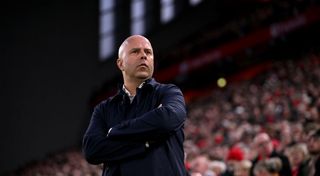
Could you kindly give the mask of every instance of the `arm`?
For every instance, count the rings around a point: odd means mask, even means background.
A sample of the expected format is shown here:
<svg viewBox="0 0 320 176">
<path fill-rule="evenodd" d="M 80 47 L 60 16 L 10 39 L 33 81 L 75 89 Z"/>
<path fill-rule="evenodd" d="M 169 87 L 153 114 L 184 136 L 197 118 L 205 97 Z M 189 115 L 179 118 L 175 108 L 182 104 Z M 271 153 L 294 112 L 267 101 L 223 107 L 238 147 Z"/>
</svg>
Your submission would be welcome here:
<svg viewBox="0 0 320 176">
<path fill-rule="evenodd" d="M 122 138 L 126 139 L 128 138 L 136 140 L 159 140 L 159 138 L 165 138 L 177 130 L 181 129 L 183 125 L 186 118 L 186 111 L 184 99 L 182 93 L 179 88 L 173 85 L 168 86 L 170 87 L 165 87 L 165 90 L 159 90 L 163 92 L 159 107 L 148 112 L 141 116 L 134 119 L 131 119 L 113 127 L 109 135 L 110 139 L 117 139 Z"/>
<path fill-rule="evenodd" d="M 107 132 L 107 128 L 105 123 L 102 119 L 103 115 L 101 105 L 96 107 L 94 111 L 88 128 L 84 136 L 82 146 L 83 152 L 87 161 L 92 164 L 99 164 L 105 162 L 109 162 L 122 160 L 127 158 L 141 154 L 145 152 L 146 150 L 145 144 L 141 142 L 123 141 L 119 141 L 106 138 Z"/>
</svg>

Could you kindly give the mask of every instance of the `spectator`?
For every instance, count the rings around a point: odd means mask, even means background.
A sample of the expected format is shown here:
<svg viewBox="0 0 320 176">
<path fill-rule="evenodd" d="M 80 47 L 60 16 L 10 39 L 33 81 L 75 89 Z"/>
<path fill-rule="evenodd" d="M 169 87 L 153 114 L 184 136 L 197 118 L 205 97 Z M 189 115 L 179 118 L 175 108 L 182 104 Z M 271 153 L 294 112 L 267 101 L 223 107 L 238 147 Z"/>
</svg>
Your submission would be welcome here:
<svg viewBox="0 0 320 176">
<path fill-rule="evenodd" d="M 309 170 L 308 176 L 320 176 L 320 129 L 319 129 L 314 132 L 311 132 L 310 138 L 308 140 L 307 145 L 308 143 L 308 148 L 311 155 L 311 158 L 308 164 Z"/>
<path fill-rule="evenodd" d="M 251 175 L 255 175 L 254 170 L 258 161 L 261 161 L 266 160 L 270 158 L 279 158 L 282 164 L 282 166 L 279 172 L 279 175 L 282 176 L 291 176 L 291 167 L 288 158 L 284 155 L 275 151 L 271 140 L 268 134 L 266 133 L 260 133 L 256 135 L 254 139 L 254 146 L 256 147 L 258 156 L 257 154 L 256 158 L 253 161 L 253 165 L 251 171 Z"/>
<path fill-rule="evenodd" d="M 225 163 L 222 161 L 212 161 L 209 165 L 209 169 L 213 171 L 217 176 L 219 176 L 224 175 L 222 174 L 226 171 L 226 167 L 227 167 Z"/>
<path fill-rule="evenodd" d="M 209 169 L 209 164 L 210 162 L 207 156 L 205 155 L 198 155 L 191 163 L 191 175 L 195 175 L 200 174 L 202 176 L 214 176 L 216 175 L 213 171 Z"/>
<path fill-rule="evenodd" d="M 227 169 L 223 176 L 233 176 L 234 174 L 235 169 L 238 164 L 244 159 L 244 154 L 240 147 L 234 146 L 229 150 L 228 155 L 226 161 L 227 165 Z"/>
<path fill-rule="evenodd" d="M 242 160 L 242 161 L 238 163 L 235 167 L 234 172 L 234 176 L 249 176 L 250 174 L 250 170 L 252 166 L 252 165 L 251 161 L 247 160 Z"/>
<path fill-rule="evenodd" d="M 287 149 L 285 153 L 289 160 L 292 170 L 292 176 L 301 176 L 308 175 L 305 173 L 307 173 L 309 169 L 307 167 L 307 162 L 309 159 L 309 155 L 307 147 L 305 143 L 297 143 Z"/>
<path fill-rule="evenodd" d="M 256 176 L 280 176 L 280 171 L 282 168 L 282 163 L 280 159 L 278 158 L 269 158 L 267 159 L 258 161 L 253 171 Z"/>
</svg>

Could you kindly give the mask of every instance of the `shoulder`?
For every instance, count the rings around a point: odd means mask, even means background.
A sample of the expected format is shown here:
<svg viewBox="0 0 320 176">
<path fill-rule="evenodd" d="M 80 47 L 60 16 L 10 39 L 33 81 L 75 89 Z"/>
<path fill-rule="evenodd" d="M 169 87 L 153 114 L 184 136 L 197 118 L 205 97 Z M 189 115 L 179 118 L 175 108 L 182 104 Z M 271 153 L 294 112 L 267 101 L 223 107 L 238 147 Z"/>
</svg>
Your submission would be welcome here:
<svg viewBox="0 0 320 176">
<path fill-rule="evenodd" d="M 104 109 L 114 103 L 118 101 L 121 97 L 121 96 L 118 92 L 116 95 L 106 98 L 108 99 L 103 100 L 96 105 L 95 104 L 95 109 L 100 109 L 100 110 Z"/>
<path fill-rule="evenodd" d="M 165 84 L 159 83 L 159 84 L 156 89 L 156 92 L 163 96 L 164 95 L 168 95 L 173 96 L 178 95 L 182 96 L 183 95 L 182 92 L 179 87 L 174 84 Z"/>
<path fill-rule="evenodd" d="M 174 84 L 172 84 L 160 83 L 156 81 L 153 79 L 152 79 L 149 84 L 150 85 L 156 90 L 159 91 L 179 91 L 181 92 L 180 88 Z"/>
<path fill-rule="evenodd" d="M 176 85 L 174 84 L 161 84 L 164 90 L 177 92 L 181 92 L 180 88 Z"/>
</svg>

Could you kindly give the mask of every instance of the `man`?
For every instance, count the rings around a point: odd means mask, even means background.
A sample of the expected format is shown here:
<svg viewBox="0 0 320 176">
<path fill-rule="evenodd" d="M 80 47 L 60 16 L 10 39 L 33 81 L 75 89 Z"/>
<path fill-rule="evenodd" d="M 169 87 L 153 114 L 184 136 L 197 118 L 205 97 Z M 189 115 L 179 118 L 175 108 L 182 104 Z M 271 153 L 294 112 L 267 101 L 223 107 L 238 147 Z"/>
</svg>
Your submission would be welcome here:
<svg viewBox="0 0 320 176">
<path fill-rule="evenodd" d="M 308 163 L 308 167 L 307 172 L 308 170 L 307 176 L 320 176 L 320 129 L 319 129 L 312 132 L 310 132 L 310 137 L 308 138 L 307 145 L 311 157 Z"/>
<path fill-rule="evenodd" d="M 152 77 L 154 69 L 154 60 L 153 49 L 148 39 L 139 35 L 134 35 L 127 38 L 122 44 L 119 49 L 117 64 L 123 75 L 123 85 L 115 96 L 111 97 L 97 105 L 94 110 L 89 126 L 83 138 L 83 152 L 88 162 L 94 164 L 104 163 L 103 176 L 140 176 L 144 175 L 149 176 L 183 176 L 187 174 L 184 164 L 184 152 L 183 148 L 184 136 L 183 129 L 186 116 L 186 110 L 183 95 L 179 88 L 171 84 L 161 84 L 155 81 Z"/>
<path fill-rule="evenodd" d="M 258 156 L 252 161 L 252 165 L 250 173 L 251 175 L 252 176 L 254 175 L 254 168 L 258 162 L 258 161 L 262 160 L 266 160 L 272 158 L 279 158 L 282 166 L 279 173 L 280 176 L 291 176 L 291 167 L 288 158 L 284 155 L 276 152 L 274 148 L 273 144 L 268 134 L 266 133 L 260 133 L 256 135 L 253 141 L 254 146 L 256 147 Z"/>
</svg>

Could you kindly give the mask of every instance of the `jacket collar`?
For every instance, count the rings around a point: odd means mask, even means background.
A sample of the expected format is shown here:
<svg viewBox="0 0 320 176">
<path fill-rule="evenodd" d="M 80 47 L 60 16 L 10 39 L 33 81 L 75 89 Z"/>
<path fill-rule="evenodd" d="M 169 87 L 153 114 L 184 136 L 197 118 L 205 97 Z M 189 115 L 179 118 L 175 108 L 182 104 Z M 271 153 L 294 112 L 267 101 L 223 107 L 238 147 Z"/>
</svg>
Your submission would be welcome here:
<svg viewBox="0 0 320 176">
<path fill-rule="evenodd" d="M 150 78 L 146 80 L 143 84 L 141 88 L 138 89 L 144 89 L 153 90 L 158 83 L 156 82 L 154 78 Z M 124 95 L 125 97 L 126 93 L 123 88 L 123 82 L 122 84 L 118 84 L 118 91 L 116 95 L 112 97 L 111 101 L 115 100 L 119 98 L 121 98 L 122 99 Z"/>
<path fill-rule="evenodd" d="M 154 78 L 151 78 L 147 80 L 146 79 L 145 83 L 142 88 L 147 87 L 154 89 L 157 84 L 158 84 L 155 80 Z"/>
</svg>

